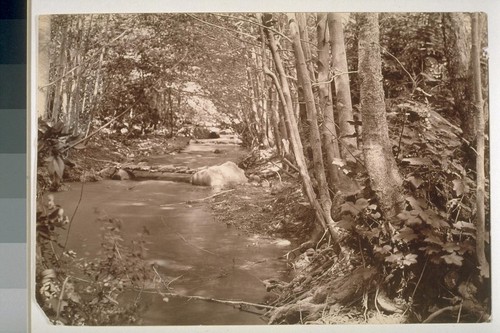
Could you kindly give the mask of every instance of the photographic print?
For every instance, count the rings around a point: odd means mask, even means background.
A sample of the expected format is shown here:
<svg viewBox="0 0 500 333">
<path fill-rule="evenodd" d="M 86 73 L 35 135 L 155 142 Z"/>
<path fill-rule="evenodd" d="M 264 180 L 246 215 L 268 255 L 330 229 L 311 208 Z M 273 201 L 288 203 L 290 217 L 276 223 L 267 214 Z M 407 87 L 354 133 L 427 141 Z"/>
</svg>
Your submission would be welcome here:
<svg viewBox="0 0 500 333">
<path fill-rule="evenodd" d="M 350 13 L 314 12 L 181 13 L 118 14 L 114 13 L 40 15 L 37 20 L 36 78 L 36 215 L 34 297 L 46 317 L 54 325 L 83 326 L 154 326 L 193 325 L 485 323 L 491 321 L 489 99 L 487 14 L 474 12 Z"/>
</svg>

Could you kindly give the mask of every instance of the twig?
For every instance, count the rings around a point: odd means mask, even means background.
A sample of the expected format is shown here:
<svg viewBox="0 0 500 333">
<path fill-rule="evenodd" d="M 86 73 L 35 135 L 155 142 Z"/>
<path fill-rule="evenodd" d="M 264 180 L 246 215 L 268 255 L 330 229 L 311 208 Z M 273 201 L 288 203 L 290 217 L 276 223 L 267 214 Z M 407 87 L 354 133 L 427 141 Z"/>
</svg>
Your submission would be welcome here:
<svg viewBox="0 0 500 333">
<path fill-rule="evenodd" d="M 418 287 L 420 283 L 427 265 L 428 261 L 428 257 L 427 257 L 422 270 L 419 278 L 416 284 L 411 297 L 411 301 L 413 302 L 414 298 L 414 296 Z M 411 305 L 404 311 L 403 315 L 407 312 Z"/>
<path fill-rule="evenodd" d="M 437 317 L 443 313 L 447 311 L 452 311 L 459 310 L 461 306 L 460 305 L 456 305 L 454 306 L 449 306 L 439 309 L 431 314 L 428 318 L 423 321 L 423 323 L 428 323 L 432 321 L 433 319 Z"/>
<path fill-rule="evenodd" d="M 193 244 L 192 244 L 185 239 L 180 233 L 176 233 L 184 242 L 193 247 L 197 249 L 208 253 L 212 255 L 219 256 L 218 254 L 212 252 L 197 246 Z"/>
<path fill-rule="evenodd" d="M 401 149 L 402 138 L 404 131 L 406 123 L 407 118 L 406 113 L 406 111 L 403 111 L 403 115 L 404 119 L 403 118 L 403 123 L 401 131 L 399 138 L 398 147 L 397 153 L 395 159 L 397 160 L 399 156 Z"/>
<path fill-rule="evenodd" d="M 221 195 L 235 190 L 236 189 L 232 189 L 228 190 L 222 191 L 207 197 L 199 199 L 191 200 L 186 201 L 187 204 L 192 203 L 200 202 L 216 197 Z"/>
<path fill-rule="evenodd" d="M 292 174 L 278 165 L 271 161 L 270 162 L 284 172 L 288 175 L 294 178 L 296 178 L 296 176 Z M 281 184 L 282 180 L 280 174 L 276 171 L 277 174 L 279 178 Z"/>
<path fill-rule="evenodd" d="M 261 304 L 242 301 L 228 300 L 215 299 L 215 298 L 199 296 L 191 295 L 192 296 L 187 295 L 183 295 L 172 293 L 164 293 L 165 296 L 174 297 L 185 298 L 190 300 L 192 299 L 196 300 L 200 300 L 219 303 L 224 304 L 235 306 L 239 306 L 240 308 L 243 306 L 251 306 L 262 309 L 266 309 L 271 310 L 276 308 L 273 306 L 265 305 Z"/>
<path fill-rule="evenodd" d="M 67 276 L 64 281 L 63 283 L 59 297 L 58 305 L 57 308 L 55 320 L 57 321 L 59 317 L 60 313 L 60 311 L 62 300 L 67 282 L 69 280 L 69 276 Z"/>
</svg>

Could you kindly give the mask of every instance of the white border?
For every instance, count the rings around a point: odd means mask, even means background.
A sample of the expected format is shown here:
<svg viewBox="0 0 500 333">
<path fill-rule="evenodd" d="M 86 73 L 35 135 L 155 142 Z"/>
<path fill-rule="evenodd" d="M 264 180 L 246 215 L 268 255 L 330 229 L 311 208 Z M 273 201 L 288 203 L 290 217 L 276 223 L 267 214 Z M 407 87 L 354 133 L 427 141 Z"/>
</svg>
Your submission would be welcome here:
<svg viewBox="0 0 500 333">
<path fill-rule="evenodd" d="M 28 49 L 30 53 L 28 57 L 28 85 L 30 100 L 28 106 L 30 123 L 28 128 L 31 132 L 28 141 L 30 180 L 31 187 L 28 192 L 31 216 L 35 216 L 34 195 L 36 169 L 34 159 L 36 152 L 36 108 L 34 104 L 36 100 L 37 15 L 48 14 L 98 13 L 181 12 L 314 12 L 318 11 L 355 12 L 375 11 L 380 12 L 423 12 L 480 11 L 488 13 L 490 66 L 490 98 L 491 180 L 492 238 L 494 239 L 492 248 L 493 304 L 493 323 L 483 324 L 467 324 L 451 325 L 445 324 L 369 325 L 277 326 L 196 326 L 96 327 L 92 328 L 57 326 L 49 325 L 34 299 L 30 299 L 31 332 L 163 332 L 167 331 L 184 332 L 231 332 L 237 329 L 240 333 L 257 331 L 266 332 L 329 332 L 333 329 L 356 332 L 418 332 L 425 331 L 438 332 L 468 332 L 474 330 L 485 332 L 500 332 L 500 322 L 499 289 L 496 284 L 499 274 L 499 245 L 499 209 L 495 205 L 499 184 L 499 178 L 495 173 L 497 166 L 498 151 L 495 147 L 500 133 L 496 132 L 498 122 L 500 74 L 499 70 L 500 40 L 497 36 L 500 31 L 500 2 L 493 0 L 416 0 L 412 1 L 394 0 L 301 0 L 254 0 L 156 0 L 28 0 L 29 9 L 28 16 Z M 30 234 L 30 244 L 34 244 L 34 223 L 30 223 Z M 29 249 L 30 255 L 34 258 L 34 249 Z M 33 283 L 34 279 L 30 275 L 28 282 Z M 31 266 L 33 272 L 33 262 Z"/>
</svg>

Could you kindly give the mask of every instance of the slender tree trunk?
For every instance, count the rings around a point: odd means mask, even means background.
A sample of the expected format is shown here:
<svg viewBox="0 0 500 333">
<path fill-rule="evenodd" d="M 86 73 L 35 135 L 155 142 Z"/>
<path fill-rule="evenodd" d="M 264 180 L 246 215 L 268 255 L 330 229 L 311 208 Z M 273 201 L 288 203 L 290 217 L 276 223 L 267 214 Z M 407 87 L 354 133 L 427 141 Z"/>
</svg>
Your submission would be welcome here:
<svg viewBox="0 0 500 333">
<path fill-rule="evenodd" d="M 90 99 L 89 106 L 90 111 L 89 117 L 89 121 L 86 132 L 86 137 L 90 132 L 91 128 L 93 119 L 97 109 L 97 105 L 99 100 L 98 97 L 101 88 L 102 82 L 101 78 L 102 76 L 102 68 L 104 60 L 106 54 L 108 49 L 106 45 L 101 49 L 97 69 L 95 74 L 93 90 L 92 95 Z M 109 27 L 110 15 L 107 15 L 106 21 L 105 28 L 101 36 L 107 40 L 109 39 L 109 33 L 108 35 Z"/>
<path fill-rule="evenodd" d="M 470 28 L 470 18 L 468 14 L 464 13 L 445 13 L 442 17 L 442 24 L 444 33 L 445 53 L 447 60 L 447 67 L 450 85 L 454 100 L 454 108 L 461 120 L 461 127 L 463 131 L 463 138 L 472 144 L 476 134 L 476 118 L 474 106 L 471 104 L 473 91 L 472 82 L 472 74 L 470 68 L 471 37 Z"/>
<path fill-rule="evenodd" d="M 37 101 L 37 113 L 39 118 L 46 119 L 47 115 L 49 83 L 50 61 L 50 50 L 51 28 L 51 18 L 49 15 L 39 16 L 38 53 L 38 80 Z"/>
<path fill-rule="evenodd" d="M 298 25 L 302 48 L 304 53 L 306 64 L 311 82 L 315 82 L 316 78 L 312 58 L 312 54 L 310 49 L 310 45 L 308 32 L 307 27 L 307 18 L 306 13 L 296 13 L 295 16 Z"/>
<path fill-rule="evenodd" d="M 389 138 L 382 81 L 380 48 L 379 41 L 379 32 L 378 13 L 364 13 L 358 15 L 360 29 L 359 36 L 359 63 L 358 67 L 360 83 L 361 110 L 363 122 L 363 151 L 365 159 L 365 163 L 371 182 L 372 188 L 377 195 L 380 207 L 387 219 L 393 217 L 402 209 L 403 199 L 402 179 L 397 168 L 393 155 Z"/>
<path fill-rule="evenodd" d="M 313 189 L 310 177 L 308 173 L 303 152 L 302 146 L 298 132 L 297 123 L 293 111 L 293 104 L 290 89 L 280 56 L 277 51 L 276 42 L 274 38 L 274 34 L 269 30 L 265 28 L 265 32 L 274 61 L 275 67 L 280 77 L 280 82 L 278 82 L 278 78 L 274 75 L 274 81 L 278 91 L 282 93 L 281 97 L 284 101 L 283 113 L 290 135 L 290 143 L 294 153 L 296 161 L 302 181 L 305 193 L 310 203 L 313 208 L 318 221 L 324 229 L 329 231 L 332 238 L 338 245 L 338 234 L 335 229 L 329 211 L 325 212 L 317 199 Z"/>
<path fill-rule="evenodd" d="M 61 45 L 59 49 L 59 55 L 58 60 L 56 66 L 55 78 L 57 79 L 56 83 L 55 90 L 54 102 L 52 111 L 51 116 L 52 121 L 56 122 L 59 118 L 60 113 L 62 108 L 62 101 L 64 94 L 64 89 L 66 78 L 62 78 L 65 74 L 67 67 L 67 59 L 66 55 L 67 49 L 67 44 L 69 29 L 70 24 L 62 24 L 61 29 Z M 69 16 L 66 20 L 72 20 Z"/>
<path fill-rule="evenodd" d="M 293 48 L 296 59 L 297 76 L 300 84 L 303 88 L 304 97 L 306 104 L 306 109 L 308 116 L 309 124 L 310 144 L 312 149 L 315 177 L 318 183 L 318 188 L 321 205 L 326 212 L 331 212 L 331 201 L 328 189 L 324 167 L 322 150 L 321 145 L 321 138 L 318 123 L 316 106 L 310 77 L 301 43 L 298 25 L 293 14 L 288 14 L 289 20 L 290 33 L 292 37 L 293 44 Z"/>
<path fill-rule="evenodd" d="M 346 54 L 345 50 L 344 37 L 342 21 L 342 14 L 336 13 L 328 13 L 328 21 L 333 62 L 335 88 L 338 114 L 340 142 L 340 149 L 343 159 L 348 158 L 351 154 L 353 149 L 356 149 L 357 145 L 356 139 L 353 136 L 355 132 L 354 126 L 348 122 L 353 120 L 353 115 L 348 70 Z"/>
<path fill-rule="evenodd" d="M 485 142 L 484 138 L 485 132 L 484 108 L 483 103 L 481 78 L 480 59 L 480 51 L 481 53 L 478 23 L 479 17 L 478 13 L 472 13 L 472 63 L 474 95 L 474 107 L 476 112 L 477 118 L 476 122 L 477 126 L 477 133 L 476 137 L 477 143 L 476 171 L 477 175 L 476 202 L 476 252 L 481 276 L 489 278 L 489 264 L 486 258 L 485 253 L 486 232 L 485 229 L 485 167 L 484 163 L 485 155 Z"/>
<path fill-rule="evenodd" d="M 328 173 L 330 189 L 336 189 L 339 181 L 338 168 L 334 163 L 335 159 L 340 159 L 340 154 L 337 135 L 334 118 L 333 107 L 330 85 L 329 81 L 330 71 L 328 35 L 327 24 L 327 13 L 319 13 L 317 17 L 317 28 L 318 58 L 317 63 L 319 94 L 319 106 L 322 111 L 323 117 L 322 131 L 323 147 L 326 154 L 326 168 Z"/>
</svg>

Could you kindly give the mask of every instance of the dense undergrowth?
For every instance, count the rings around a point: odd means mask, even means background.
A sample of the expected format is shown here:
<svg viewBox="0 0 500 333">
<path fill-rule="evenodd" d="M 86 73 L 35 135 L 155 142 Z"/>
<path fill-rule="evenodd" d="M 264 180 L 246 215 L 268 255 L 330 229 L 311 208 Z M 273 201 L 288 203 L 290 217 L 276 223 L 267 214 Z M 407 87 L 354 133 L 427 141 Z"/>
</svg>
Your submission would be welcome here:
<svg viewBox="0 0 500 333">
<path fill-rule="evenodd" d="M 349 253 L 339 255 L 323 232 L 315 230 L 312 211 L 302 194 L 295 170 L 287 168 L 274 157 L 255 151 L 241 164 L 246 166 L 255 187 L 218 198 L 212 207 L 221 220 L 245 230 L 259 230 L 269 235 L 293 239 L 296 248 L 287 255 L 291 266 L 296 268 L 295 278 L 289 282 L 275 282 L 267 287 L 279 296 L 273 304 L 277 308 L 269 313 L 271 323 L 327 323 L 358 322 L 386 323 L 397 322 L 473 322 L 488 321 L 491 304 L 489 279 L 478 279 L 475 252 L 475 228 L 473 220 L 475 213 L 475 173 L 463 166 L 466 159 L 467 146 L 460 140 L 460 129 L 432 110 L 431 106 L 417 102 L 400 100 L 388 113 L 391 124 L 391 136 L 397 161 L 404 177 L 405 209 L 392 221 L 385 220 L 382 216 L 360 160 L 344 165 L 345 172 L 361 185 L 357 194 L 345 196 L 339 191 L 335 196 L 332 212 L 336 225 L 343 230 L 341 242 L 349 249 Z M 277 165 L 283 166 L 280 177 L 268 170 Z"/>
</svg>

